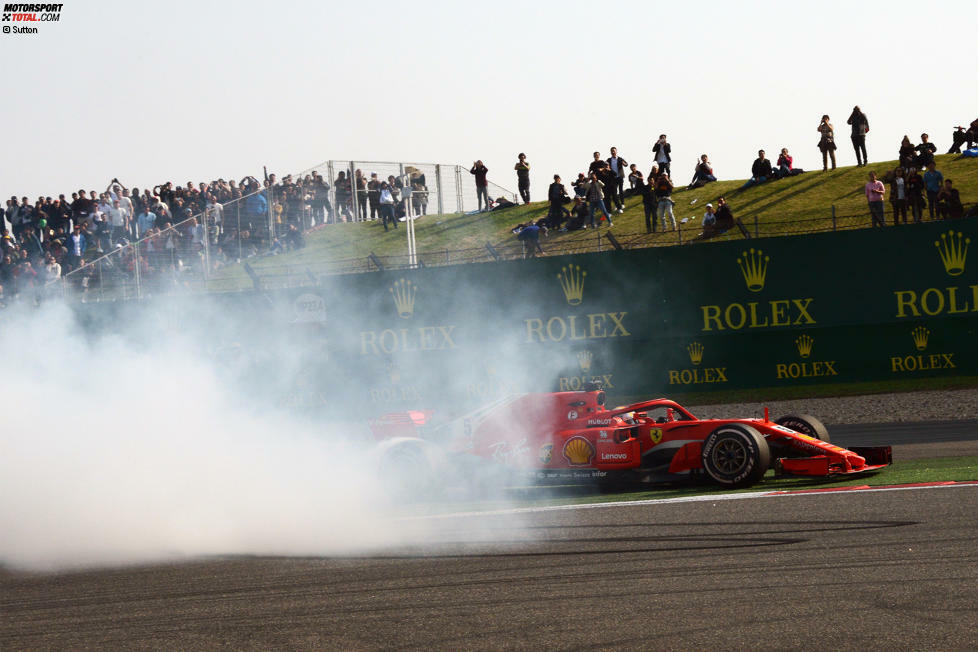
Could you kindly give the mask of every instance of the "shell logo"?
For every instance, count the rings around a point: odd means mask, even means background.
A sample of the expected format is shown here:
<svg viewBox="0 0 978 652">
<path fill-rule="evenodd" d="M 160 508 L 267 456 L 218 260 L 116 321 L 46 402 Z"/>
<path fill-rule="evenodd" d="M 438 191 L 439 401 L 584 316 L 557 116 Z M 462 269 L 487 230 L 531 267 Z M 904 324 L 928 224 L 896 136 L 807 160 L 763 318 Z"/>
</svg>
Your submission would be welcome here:
<svg viewBox="0 0 978 652">
<path fill-rule="evenodd" d="M 562 453 L 571 466 L 579 466 L 589 464 L 594 455 L 595 450 L 591 443 L 585 438 L 581 436 L 574 436 L 567 440 L 564 445 Z"/>
<path fill-rule="evenodd" d="M 658 444 L 662 439 L 663 434 L 662 429 L 658 428 L 652 428 L 649 432 L 650 438 L 653 444 Z"/>
</svg>

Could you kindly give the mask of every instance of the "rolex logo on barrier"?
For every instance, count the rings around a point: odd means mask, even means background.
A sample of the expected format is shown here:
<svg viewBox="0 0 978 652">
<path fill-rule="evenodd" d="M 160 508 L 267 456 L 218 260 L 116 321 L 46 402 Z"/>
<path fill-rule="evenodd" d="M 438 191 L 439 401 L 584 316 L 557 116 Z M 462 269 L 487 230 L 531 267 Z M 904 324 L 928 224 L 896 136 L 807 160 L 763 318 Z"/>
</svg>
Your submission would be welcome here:
<svg viewBox="0 0 978 652">
<path fill-rule="evenodd" d="M 808 378 L 820 378 L 840 375 L 836 369 L 837 361 L 833 360 L 826 360 L 808 361 L 812 354 L 815 340 L 807 334 L 802 334 L 793 341 L 798 355 L 803 361 L 797 362 L 775 363 L 775 370 L 776 380 L 790 380 Z"/>
<path fill-rule="evenodd" d="M 587 272 L 582 270 L 580 266 L 571 264 L 561 268 L 561 272 L 557 276 L 564 294 L 566 300 L 569 305 L 574 306 L 580 305 L 583 300 L 584 282 Z"/>
<path fill-rule="evenodd" d="M 558 391 L 580 391 L 589 383 L 599 383 L 603 389 L 615 388 L 612 373 L 605 374 L 594 371 L 594 354 L 589 350 L 581 350 L 574 355 L 581 374 L 575 375 L 559 376 L 558 381 Z"/>
<path fill-rule="evenodd" d="M 813 298 L 787 298 L 762 301 L 733 302 L 728 304 L 700 305 L 703 332 L 716 331 L 816 325 L 816 320 L 812 313 Z M 736 260 L 748 291 L 754 293 L 764 291 L 770 258 L 761 250 L 752 248 L 745 251 Z"/>
<path fill-rule="evenodd" d="M 918 353 L 904 356 L 892 356 L 890 359 L 891 373 L 908 373 L 957 369 L 956 363 L 954 359 L 955 353 Z M 915 349 L 920 352 L 925 351 L 928 347 L 931 331 L 923 326 L 916 326 L 910 333 Z"/>
<path fill-rule="evenodd" d="M 693 341 L 684 348 L 694 368 L 668 370 L 668 385 L 694 385 L 724 383 L 728 382 L 726 367 L 699 367 L 704 358 L 705 348 L 701 343 Z"/>
<path fill-rule="evenodd" d="M 804 333 L 795 340 L 799 355 L 802 358 L 808 358 L 811 354 L 814 341 L 811 337 Z"/>
<path fill-rule="evenodd" d="M 928 340 L 930 333 L 929 329 L 922 326 L 918 326 L 911 331 L 911 335 L 915 346 L 918 351 L 924 351 L 927 347 Z"/>
<path fill-rule="evenodd" d="M 590 370 L 592 364 L 593 358 L 593 354 L 589 351 L 585 350 L 577 353 L 577 358 L 580 369 L 585 372 Z"/>
<path fill-rule="evenodd" d="M 583 314 L 554 315 L 537 318 L 528 318 L 523 320 L 526 343 L 560 342 L 567 340 L 587 340 L 632 336 L 626 321 L 628 311 L 614 311 Z M 587 274 L 579 265 L 569 264 L 561 268 L 557 276 L 567 304 L 571 306 L 578 306 L 583 303 L 584 285 Z"/>
<path fill-rule="evenodd" d="M 459 348 L 456 342 L 456 326 L 451 324 L 423 326 L 417 324 L 420 320 L 415 320 L 415 327 L 396 327 L 377 330 L 366 330 L 360 332 L 361 355 L 390 355 L 398 352 L 419 351 L 433 351 Z M 414 318 L 415 299 L 418 287 L 409 280 L 401 278 L 394 282 L 389 289 L 399 318 L 407 320 Z"/>
<path fill-rule="evenodd" d="M 968 248 L 970 241 L 970 237 L 964 237 L 961 232 L 951 231 L 942 235 L 940 240 L 933 242 L 938 251 L 947 274 L 951 276 L 959 276 L 964 272 Z"/>
<path fill-rule="evenodd" d="M 410 280 L 402 279 L 398 279 L 389 289 L 394 301 L 398 316 L 404 319 L 409 319 L 413 316 L 415 299 L 417 289 Z"/>
<path fill-rule="evenodd" d="M 902 290 L 893 291 L 896 302 L 896 318 L 914 318 L 961 314 L 978 312 L 978 284 L 966 285 L 944 285 L 944 287 L 931 287 Z M 941 235 L 934 243 L 946 273 L 952 277 L 961 276 L 965 272 L 967 256 L 971 238 L 966 236 L 962 232 L 951 230 Z"/>
<path fill-rule="evenodd" d="M 740 268 L 748 290 L 752 292 L 759 292 L 764 288 L 770 256 L 764 256 L 762 250 L 750 249 L 742 253 L 742 258 L 738 258 L 737 262 Z"/>
</svg>

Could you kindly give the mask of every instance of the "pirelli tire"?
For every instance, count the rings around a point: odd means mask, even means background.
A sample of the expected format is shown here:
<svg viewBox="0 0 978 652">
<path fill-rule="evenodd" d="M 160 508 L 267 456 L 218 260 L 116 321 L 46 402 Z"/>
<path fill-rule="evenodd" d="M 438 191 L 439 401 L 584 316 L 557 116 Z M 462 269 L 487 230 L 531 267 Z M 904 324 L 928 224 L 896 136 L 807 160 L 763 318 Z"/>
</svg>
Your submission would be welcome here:
<svg viewBox="0 0 978 652">
<path fill-rule="evenodd" d="M 827 443 L 832 443 L 827 429 L 823 423 L 815 417 L 810 415 L 801 415 L 787 414 L 776 419 L 775 423 L 811 437 L 821 440 Z M 771 449 L 772 459 L 805 457 L 809 454 L 787 446 L 768 443 Z M 775 462 L 776 471 L 781 467 Z"/>
<path fill-rule="evenodd" d="M 815 417 L 810 415 L 797 415 L 789 414 L 780 417 L 774 421 L 777 424 L 786 427 L 809 436 L 823 441 L 827 443 L 831 443 L 830 437 L 827 429 L 823 423 Z"/>
<path fill-rule="evenodd" d="M 728 424 L 716 428 L 703 443 L 701 457 L 704 470 L 713 481 L 720 485 L 733 488 L 748 487 L 761 480 L 770 465 L 770 450 L 764 437 L 753 427 L 743 424 Z"/>
</svg>

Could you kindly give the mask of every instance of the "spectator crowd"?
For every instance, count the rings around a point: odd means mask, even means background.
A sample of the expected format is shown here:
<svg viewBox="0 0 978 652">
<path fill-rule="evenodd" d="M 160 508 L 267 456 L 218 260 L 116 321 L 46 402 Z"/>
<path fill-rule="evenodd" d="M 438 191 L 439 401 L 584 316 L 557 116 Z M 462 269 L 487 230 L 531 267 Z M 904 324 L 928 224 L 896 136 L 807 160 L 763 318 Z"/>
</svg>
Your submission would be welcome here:
<svg viewBox="0 0 978 652">
<path fill-rule="evenodd" d="M 98 282 L 105 283 L 105 275 L 127 277 L 137 274 L 162 284 L 177 283 L 187 270 L 202 271 L 206 259 L 213 267 L 259 254 L 265 255 L 304 247 L 304 233 L 313 227 L 340 221 L 378 221 L 386 230 L 411 216 L 427 214 L 428 190 L 424 173 L 408 165 L 401 176 L 340 170 L 331 182 L 315 171 L 297 178 L 265 174 L 263 182 L 253 176 L 177 185 L 167 182 L 147 189 L 129 188 L 114 178 L 104 191 L 85 190 L 53 196 L 10 198 L 3 209 L 0 224 L 0 306 L 19 296 L 38 300 L 68 273 L 83 270 L 74 276 L 77 285 L 89 286 L 96 272 L 85 264 L 100 259 Z M 623 212 L 626 196 L 642 198 L 647 233 L 678 228 L 673 210 L 672 145 L 663 133 L 651 145 L 652 167 L 647 177 L 612 146 L 607 157 L 596 151 L 585 172 L 579 172 L 569 192 L 558 174 L 548 188 L 549 211 L 520 238 L 538 250 L 539 229 L 572 230 L 612 226 L 614 216 Z M 898 151 L 899 167 L 879 177 L 872 172 L 865 188 L 873 226 L 885 226 L 884 200 L 889 196 L 894 224 L 922 221 L 925 209 L 929 218 L 960 217 L 964 211 L 957 188 L 935 168 L 936 147 L 925 132 L 917 145 L 905 136 Z M 786 147 L 773 164 L 760 149 L 744 188 L 799 174 Z M 858 166 L 867 166 L 868 118 L 857 105 L 847 120 Z M 488 167 L 479 159 L 469 169 L 475 180 L 479 211 L 499 210 L 516 204 L 489 198 Z M 721 233 L 735 225 L 728 203 L 721 197 L 716 208 L 708 203 L 703 220 L 704 238 Z M 836 167 L 835 131 L 829 116 L 824 114 L 817 128 L 824 172 Z M 949 153 L 973 152 L 978 140 L 978 119 L 954 129 Z M 707 153 L 698 157 L 688 188 L 697 188 L 718 180 Z M 514 168 L 521 201 L 530 203 L 530 164 L 525 153 L 520 153 Z"/>
</svg>

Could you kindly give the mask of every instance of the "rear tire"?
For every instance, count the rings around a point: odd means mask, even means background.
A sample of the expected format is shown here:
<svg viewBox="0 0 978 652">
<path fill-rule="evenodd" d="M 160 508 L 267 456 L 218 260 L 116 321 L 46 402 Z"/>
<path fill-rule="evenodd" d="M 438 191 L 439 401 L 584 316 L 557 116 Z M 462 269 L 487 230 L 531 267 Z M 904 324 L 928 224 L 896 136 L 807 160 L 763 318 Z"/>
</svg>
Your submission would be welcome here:
<svg viewBox="0 0 978 652">
<path fill-rule="evenodd" d="M 703 467 L 709 477 L 718 484 L 733 488 L 750 486 L 759 481 L 765 474 L 770 463 L 770 451 L 764 437 L 752 426 L 740 424 L 729 424 L 716 428 L 704 442 L 701 456 Z"/>
</svg>

